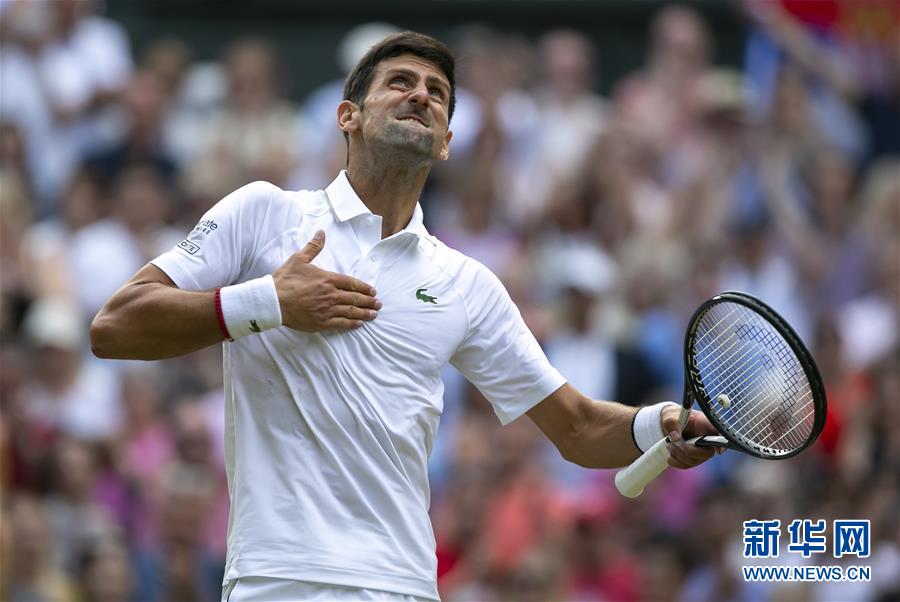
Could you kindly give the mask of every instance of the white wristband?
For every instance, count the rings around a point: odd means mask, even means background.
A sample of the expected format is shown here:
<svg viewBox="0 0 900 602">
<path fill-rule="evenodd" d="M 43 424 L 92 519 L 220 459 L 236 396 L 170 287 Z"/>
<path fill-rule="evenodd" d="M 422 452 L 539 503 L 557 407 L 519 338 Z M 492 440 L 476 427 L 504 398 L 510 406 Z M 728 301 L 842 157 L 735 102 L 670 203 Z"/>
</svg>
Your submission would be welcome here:
<svg viewBox="0 0 900 602">
<path fill-rule="evenodd" d="M 267 275 L 259 278 L 235 285 L 220 288 L 220 295 L 222 316 L 232 340 L 236 340 L 253 333 L 257 333 L 281 326 L 282 322 L 282 315 L 273 276 Z"/>
<path fill-rule="evenodd" d="M 645 452 L 653 446 L 657 442 L 665 437 L 661 423 L 661 415 L 664 408 L 671 405 L 678 407 L 678 404 L 668 401 L 645 407 L 640 408 L 634 418 L 632 425 L 632 433 L 636 444 L 641 451 Z"/>
</svg>

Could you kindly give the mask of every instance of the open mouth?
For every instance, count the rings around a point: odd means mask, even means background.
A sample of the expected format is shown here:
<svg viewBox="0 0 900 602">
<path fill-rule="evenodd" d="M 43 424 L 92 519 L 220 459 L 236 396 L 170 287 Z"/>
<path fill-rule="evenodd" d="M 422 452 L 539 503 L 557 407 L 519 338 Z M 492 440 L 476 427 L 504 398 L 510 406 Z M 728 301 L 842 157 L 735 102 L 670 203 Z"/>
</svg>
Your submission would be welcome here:
<svg viewBox="0 0 900 602">
<path fill-rule="evenodd" d="M 407 120 L 415 121 L 421 125 L 427 127 L 426 122 L 421 118 L 415 115 L 405 115 L 397 118 L 402 121 Z"/>
</svg>

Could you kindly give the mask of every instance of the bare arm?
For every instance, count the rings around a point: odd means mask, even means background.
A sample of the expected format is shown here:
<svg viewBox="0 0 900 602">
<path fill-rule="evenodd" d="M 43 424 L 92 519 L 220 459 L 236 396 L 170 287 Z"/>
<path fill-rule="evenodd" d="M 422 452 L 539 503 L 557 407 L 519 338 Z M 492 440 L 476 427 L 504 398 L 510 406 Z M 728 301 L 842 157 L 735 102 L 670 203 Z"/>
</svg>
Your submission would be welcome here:
<svg viewBox="0 0 900 602">
<path fill-rule="evenodd" d="M 526 413 L 556 446 L 565 460 L 590 468 L 610 468 L 627 465 L 641 454 L 631 437 L 631 423 L 636 410 L 617 403 L 589 400 L 568 382 Z"/>
<path fill-rule="evenodd" d="M 180 290 L 164 272 L 152 264 L 147 264 L 114 294 L 93 320 L 90 331 L 92 350 L 96 356 L 103 358 L 154 360 L 178 356 L 221 342 L 224 338 L 217 322 L 213 291 L 200 292 Z"/>
<path fill-rule="evenodd" d="M 215 306 L 214 291 L 199 292 L 182 290 L 158 267 L 148 264 L 119 289 L 94 318 L 90 332 L 93 353 L 102 358 L 155 360 L 183 355 L 223 341 L 224 336 L 219 326 Z M 273 274 L 284 325 L 297 330 L 312 332 L 335 328 L 347 329 L 361 326 L 364 320 L 374 319 L 381 304 L 375 298 L 375 290 L 367 284 L 351 277 L 322 270 L 309 263 L 324 248 L 325 234 L 320 231 L 302 250 L 294 254 Z"/>
<path fill-rule="evenodd" d="M 641 454 L 632 437 L 632 421 L 637 410 L 615 402 L 591 400 L 567 383 L 526 413 L 556 446 L 566 460 L 587 468 L 614 468 L 628 465 Z M 668 445 L 670 457 L 669 464 L 674 467 L 687 468 L 694 466 L 712 457 L 713 449 L 701 448 L 685 443 L 678 434 L 679 426 L 678 418 L 680 411 L 676 405 L 665 409 L 661 419 L 663 432 L 670 433 L 670 438 L 675 442 Z M 703 434 L 718 434 L 702 413 L 693 411 L 684 430 L 685 437 L 697 436 Z"/>
</svg>

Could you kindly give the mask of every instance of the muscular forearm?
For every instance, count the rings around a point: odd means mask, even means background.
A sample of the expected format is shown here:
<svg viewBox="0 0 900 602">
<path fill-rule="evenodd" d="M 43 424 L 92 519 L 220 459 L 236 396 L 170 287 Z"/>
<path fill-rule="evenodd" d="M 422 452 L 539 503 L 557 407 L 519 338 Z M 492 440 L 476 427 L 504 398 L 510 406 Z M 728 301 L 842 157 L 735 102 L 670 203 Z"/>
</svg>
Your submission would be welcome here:
<svg viewBox="0 0 900 602">
<path fill-rule="evenodd" d="M 565 459 L 587 468 L 614 468 L 628 465 L 641 455 L 637 443 L 646 451 L 667 434 L 671 437 L 668 446 L 670 466 L 689 468 L 709 459 L 714 450 L 685 443 L 684 438 L 719 434 L 702 413 L 693 410 L 684 422 L 682 415 L 682 409 L 677 403 L 665 402 L 637 410 L 617 403 L 591 400 L 566 383 L 526 413 L 556 446 Z"/>
<path fill-rule="evenodd" d="M 200 292 L 186 291 L 154 281 L 141 281 L 140 273 L 114 295 L 95 317 L 91 326 L 91 341 L 93 352 L 101 358 L 154 360 L 178 356 L 221 342 L 223 337 L 216 317 L 213 292 Z"/>
<path fill-rule="evenodd" d="M 614 468 L 628 465 L 639 456 L 640 452 L 634 443 L 631 431 L 631 425 L 636 409 L 612 402 L 602 401 L 595 401 L 586 406 L 583 427 L 574 433 L 566 459 L 586 468 Z"/>
<path fill-rule="evenodd" d="M 529 411 L 528 415 L 556 446 L 566 460 L 590 468 L 611 468 L 625 466 L 638 457 L 640 453 L 634 443 L 631 432 L 631 424 L 636 410 L 618 403 L 605 401 L 592 401 L 567 383 Z"/>
</svg>

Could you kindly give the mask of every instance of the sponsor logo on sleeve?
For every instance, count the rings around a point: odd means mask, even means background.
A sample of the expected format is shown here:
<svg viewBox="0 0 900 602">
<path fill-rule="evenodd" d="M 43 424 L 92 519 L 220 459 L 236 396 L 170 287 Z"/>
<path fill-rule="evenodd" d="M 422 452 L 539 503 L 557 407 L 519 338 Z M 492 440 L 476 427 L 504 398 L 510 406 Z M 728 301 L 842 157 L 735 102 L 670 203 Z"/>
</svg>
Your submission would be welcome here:
<svg viewBox="0 0 900 602">
<path fill-rule="evenodd" d="M 218 227 L 217 223 L 213 220 L 202 220 L 197 224 L 188 237 L 190 239 L 202 238 L 212 234 Z"/>
<path fill-rule="evenodd" d="M 178 243 L 177 247 L 180 248 L 190 254 L 193 255 L 200 250 L 199 246 L 186 239 Z"/>
<path fill-rule="evenodd" d="M 217 230 L 218 224 L 213 220 L 206 219 L 199 222 L 186 238 L 176 246 L 192 255 L 196 254 L 201 248 L 197 243 L 202 241 Z"/>
</svg>

